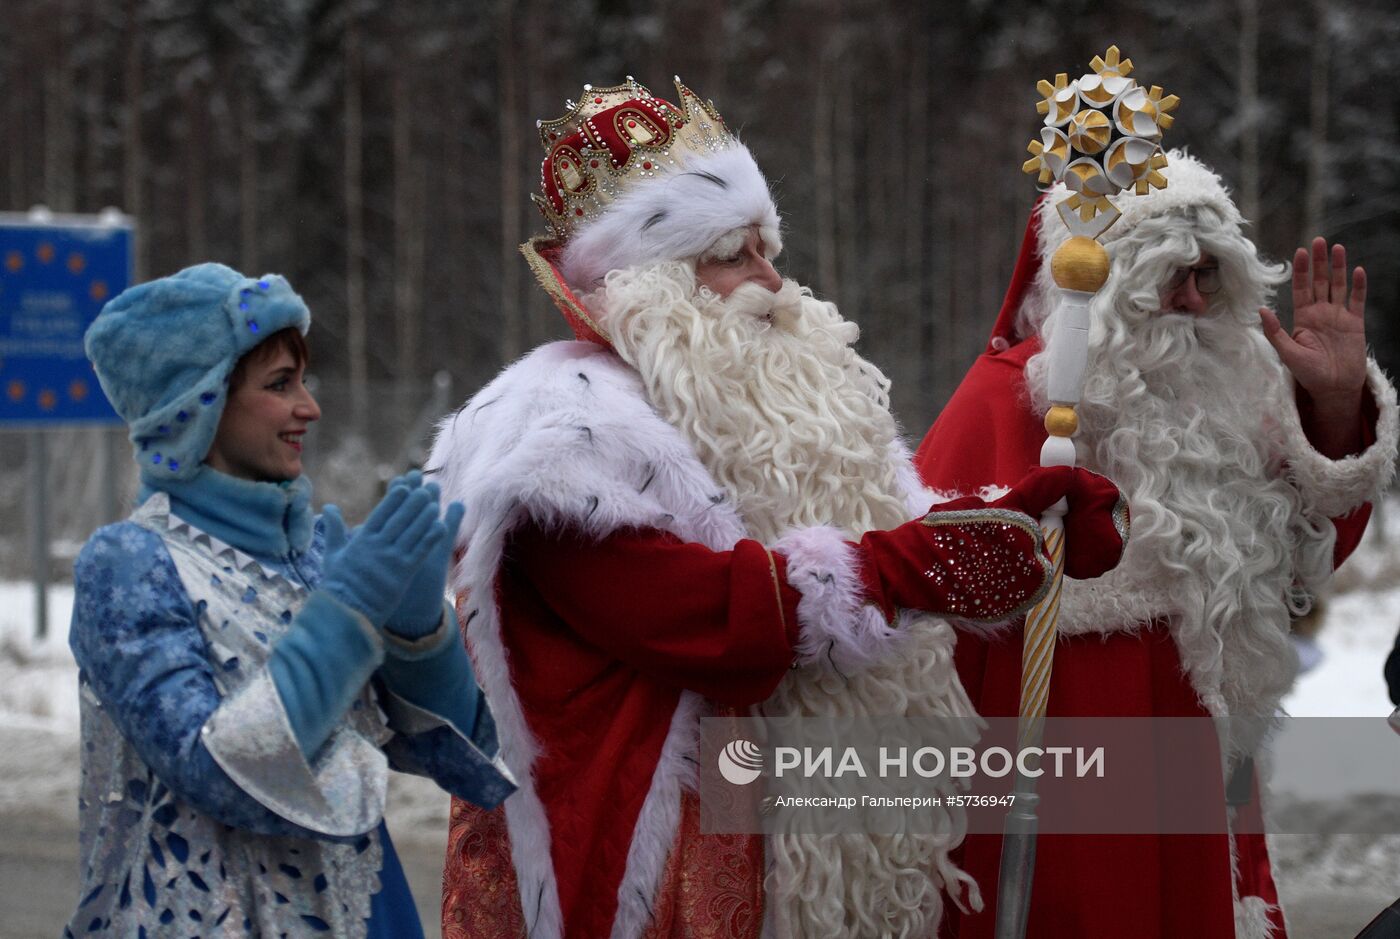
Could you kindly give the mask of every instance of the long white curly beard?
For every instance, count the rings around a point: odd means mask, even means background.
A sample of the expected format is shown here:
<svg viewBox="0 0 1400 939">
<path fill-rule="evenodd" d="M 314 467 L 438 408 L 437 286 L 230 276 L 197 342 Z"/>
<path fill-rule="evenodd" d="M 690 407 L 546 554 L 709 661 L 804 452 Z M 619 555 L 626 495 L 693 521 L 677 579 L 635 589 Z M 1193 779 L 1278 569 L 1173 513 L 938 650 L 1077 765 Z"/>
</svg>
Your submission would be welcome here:
<svg viewBox="0 0 1400 939">
<path fill-rule="evenodd" d="M 1072 590 L 1107 601 L 1116 593 L 1128 607 L 1163 603 L 1150 613 L 1167 616 L 1182 660 L 1206 710 L 1217 716 L 1269 716 L 1292 682 L 1297 662 L 1288 639 L 1290 616 L 1307 610 L 1312 592 L 1329 576 L 1334 532 L 1326 520 L 1306 517 L 1297 490 L 1284 479 L 1282 446 L 1275 415 L 1293 406 L 1292 382 L 1243 304 L 1199 317 L 1180 313 L 1145 314 L 1103 303 L 1096 310 L 1077 442 L 1083 464 L 1112 478 L 1129 497 L 1133 532 L 1120 566 L 1104 578 L 1066 586 L 1065 609 L 1078 602 Z M 1027 363 L 1027 386 L 1038 413 L 1046 409 L 1047 358 L 1043 352 Z"/>
<path fill-rule="evenodd" d="M 704 465 L 732 499 L 752 536 L 769 544 L 795 526 L 834 525 L 853 538 L 869 530 L 897 526 L 928 507 L 906 500 L 918 487 L 889 408 L 887 378 L 852 349 L 859 329 L 790 280 L 777 295 L 753 284 L 741 287 L 724 300 L 695 287 L 693 267 L 673 262 L 613 274 L 587 302 L 602 314 L 619 355 L 638 370 L 654 406 L 663 418 L 686 434 Z M 939 835 L 773 835 L 769 840 L 771 862 L 765 886 L 768 911 L 779 934 L 801 937 L 913 937 L 933 935 L 942 913 L 941 887 L 981 908 L 977 887 L 947 857 L 966 832 L 961 810 L 947 810 Z M 974 713 L 952 666 L 953 630 L 941 619 L 913 617 L 914 653 L 849 678 L 818 668 L 793 670 L 762 709 L 768 714 L 893 716 L 946 718 Z M 950 746 L 973 743 L 977 726 L 968 720 Z"/>
</svg>

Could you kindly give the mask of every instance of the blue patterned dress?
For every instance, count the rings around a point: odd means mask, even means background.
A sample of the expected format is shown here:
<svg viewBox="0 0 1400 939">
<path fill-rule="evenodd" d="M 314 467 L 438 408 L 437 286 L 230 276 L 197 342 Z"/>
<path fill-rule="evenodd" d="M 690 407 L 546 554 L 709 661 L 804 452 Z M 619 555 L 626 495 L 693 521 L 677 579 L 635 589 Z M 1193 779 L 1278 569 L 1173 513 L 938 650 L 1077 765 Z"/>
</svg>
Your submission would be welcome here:
<svg viewBox="0 0 1400 939">
<path fill-rule="evenodd" d="M 312 533 L 308 484 L 246 483 L 215 475 L 174 495 L 153 492 L 126 522 L 99 529 L 83 549 L 75 568 L 76 598 L 69 640 L 81 670 L 82 782 L 80 793 L 81 896 L 65 935 L 165 936 L 302 935 L 421 937 L 421 925 L 382 818 L 388 767 L 430 776 L 452 794 L 486 806 L 496 805 L 514 788 L 497 755 L 494 724 L 464 658 L 446 645 L 461 641 L 447 616 L 437 634 L 407 650 L 385 642 L 386 662 L 310 761 L 303 757 L 267 666 L 267 657 L 319 584 L 323 541 L 318 520 Z M 441 689 L 478 696 L 470 728 L 456 727 L 414 681 L 416 659 Z"/>
</svg>

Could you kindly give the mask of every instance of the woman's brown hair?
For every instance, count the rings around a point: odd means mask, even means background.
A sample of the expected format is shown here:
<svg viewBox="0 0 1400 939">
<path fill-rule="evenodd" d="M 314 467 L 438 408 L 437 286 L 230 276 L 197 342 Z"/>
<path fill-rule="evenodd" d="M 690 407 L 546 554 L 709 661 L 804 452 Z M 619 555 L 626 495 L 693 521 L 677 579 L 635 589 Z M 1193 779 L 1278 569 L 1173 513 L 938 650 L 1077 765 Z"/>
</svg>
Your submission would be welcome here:
<svg viewBox="0 0 1400 939">
<path fill-rule="evenodd" d="M 230 375 L 228 384 L 230 393 L 238 388 L 246 378 L 247 369 L 269 359 L 284 350 L 290 353 L 297 367 L 302 368 L 309 362 L 310 352 L 309 347 L 304 336 L 298 328 L 293 326 L 284 328 L 273 334 L 246 353 L 239 359 Z"/>
</svg>

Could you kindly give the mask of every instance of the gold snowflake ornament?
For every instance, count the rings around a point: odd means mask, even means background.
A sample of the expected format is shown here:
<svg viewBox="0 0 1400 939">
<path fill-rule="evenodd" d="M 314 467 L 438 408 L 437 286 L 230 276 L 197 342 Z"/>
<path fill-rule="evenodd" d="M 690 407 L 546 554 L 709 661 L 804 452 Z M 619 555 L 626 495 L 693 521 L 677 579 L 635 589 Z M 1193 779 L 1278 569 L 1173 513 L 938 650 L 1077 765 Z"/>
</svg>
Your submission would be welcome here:
<svg viewBox="0 0 1400 939">
<path fill-rule="evenodd" d="M 1161 144 L 1162 132 L 1170 128 L 1179 99 L 1156 86 L 1145 89 L 1131 76 L 1133 65 L 1112 45 L 1102 57 L 1096 56 L 1091 63 L 1092 71 L 1071 82 L 1065 73 L 1058 74 L 1053 83 L 1042 79 L 1036 87 L 1042 97 L 1036 108 L 1045 119 L 1039 138 L 1028 145 L 1032 158 L 1023 163 L 1023 171 L 1036 175 L 1041 185 L 1061 180 L 1074 195 L 1064 205 L 1076 212 L 1081 222 L 1088 223 L 1101 213 L 1118 215 L 1108 198 L 1131 188 L 1141 196 L 1152 188 L 1165 189 L 1168 180 L 1159 172 L 1167 163 Z"/>
</svg>

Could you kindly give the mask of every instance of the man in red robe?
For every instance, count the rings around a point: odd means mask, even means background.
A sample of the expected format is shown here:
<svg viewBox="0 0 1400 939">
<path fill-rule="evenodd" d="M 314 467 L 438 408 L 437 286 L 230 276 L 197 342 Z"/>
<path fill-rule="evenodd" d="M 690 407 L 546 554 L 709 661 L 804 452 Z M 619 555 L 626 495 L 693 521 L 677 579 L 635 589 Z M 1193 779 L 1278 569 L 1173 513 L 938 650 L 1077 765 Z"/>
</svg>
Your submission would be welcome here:
<svg viewBox="0 0 1400 939">
<path fill-rule="evenodd" d="M 1166 190 L 1119 199 L 1125 214 L 1102 238 L 1112 260 L 1109 280 L 1092 301 L 1088 367 L 1075 440 L 1079 464 L 1113 478 L 1129 497 L 1134 533 L 1121 564 L 1107 576 L 1065 584 L 1048 706 L 1050 717 L 1268 717 L 1293 681 L 1297 661 L 1288 638 L 1290 617 L 1308 610 L 1314 592 L 1361 539 L 1372 498 L 1392 477 L 1397 435 L 1394 390 L 1366 354 L 1363 320 L 1366 276 L 1357 267 L 1348 286 L 1344 249 L 1319 240 L 1296 254 L 1293 266 L 1294 331 L 1286 332 L 1266 305 L 1287 266 L 1265 264 L 1242 231 L 1243 220 L 1214 172 L 1182 152 L 1172 152 Z M 1038 937 L 1131 936 L 1135 939 L 1265 939 L 1285 932 L 1262 834 L 1227 835 L 1043 835 L 1039 840 L 1027 935 Z M 1048 399 L 1046 341 L 1056 328 L 1055 291 L 1046 260 L 1069 235 L 1053 208 L 1067 194 L 1059 186 L 1038 205 L 991 341 L 923 442 L 915 458 L 926 484 L 944 490 L 1008 485 L 1038 463 Z M 984 717 L 1018 713 L 1022 647 L 1019 630 L 992 638 L 959 636 L 955 660 L 965 688 Z M 970 836 L 960 862 L 991 898 L 981 914 L 951 914 L 944 936 L 992 937 L 1001 836 Z M 1220 775 L 1220 830 L 1226 830 L 1226 781 L 1251 792 L 1249 756 L 1258 741 L 1237 733 L 1246 721 L 1233 723 Z M 1235 811 L 1258 814 L 1257 798 Z"/>
<path fill-rule="evenodd" d="M 709 835 L 699 832 L 696 790 L 698 720 L 760 705 L 788 715 L 900 707 L 921 718 L 970 714 L 952 665 L 952 628 L 935 614 L 955 615 L 970 627 L 1015 617 L 1045 589 L 1045 565 L 1032 515 L 1066 493 L 1074 522 L 1098 529 L 1102 540 L 1075 558 L 1097 572 L 1113 564 L 1122 545 L 1112 523 L 1117 489 L 1087 471 L 1036 473 L 993 504 L 972 496 L 931 510 L 888 408 L 888 381 L 853 351 L 857 327 L 774 270 L 780 223 L 764 177 L 714 109 L 678 82 L 676 104 L 629 82 L 585 92 L 564 118 L 543 123 L 542 208 L 553 233 L 526 246 L 527 257 L 581 340 L 544 345 L 509 367 L 441 425 L 428 467 L 448 496 L 466 504 L 455 583 L 460 619 L 501 734 L 501 752 L 521 786 L 498 812 L 455 803 L 445 879 L 443 932 L 446 937 L 757 937 L 765 922 L 792 935 L 929 935 L 941 913 L 940 889 L 962 877 L 948 858 L 957 836 L 773 838 Z M 945 833 L 961 831 L 950 808 Z"/>
</svg>

